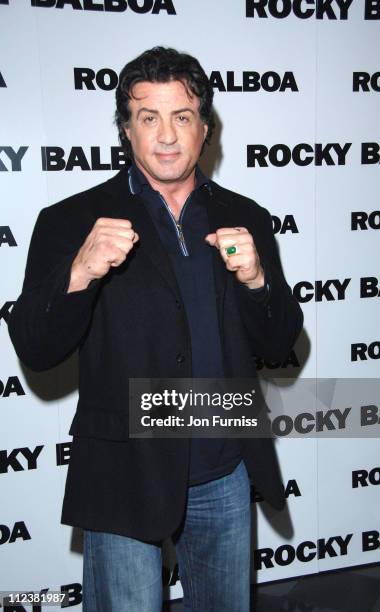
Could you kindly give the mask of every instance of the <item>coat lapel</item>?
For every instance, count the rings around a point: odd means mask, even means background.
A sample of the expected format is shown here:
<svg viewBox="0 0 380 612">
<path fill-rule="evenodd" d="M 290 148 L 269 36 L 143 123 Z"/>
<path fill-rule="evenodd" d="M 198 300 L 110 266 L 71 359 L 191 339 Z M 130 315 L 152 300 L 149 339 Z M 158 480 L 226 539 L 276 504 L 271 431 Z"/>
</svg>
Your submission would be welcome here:
<svg viewBox="0 0 380 612">
<path fill-rule="evenodd" d="M 210 233 L 215 233 L 217 229 L 225 227 L 233 227 L 236 223 L 232 217 L 232 213 L 233 207 L 219 198 L 215 193 L 215 190 L 211 189 L 211 194 L 206 203 L 210 229 Z M 219 308 L 219 320 L 223 321 L 223 309 L 227 278 L 232 274 L 226 270 L 225 264 L 218 250 L 219 249 L 213 248 L 213 263 L 215 284 Z"/>
</svg>

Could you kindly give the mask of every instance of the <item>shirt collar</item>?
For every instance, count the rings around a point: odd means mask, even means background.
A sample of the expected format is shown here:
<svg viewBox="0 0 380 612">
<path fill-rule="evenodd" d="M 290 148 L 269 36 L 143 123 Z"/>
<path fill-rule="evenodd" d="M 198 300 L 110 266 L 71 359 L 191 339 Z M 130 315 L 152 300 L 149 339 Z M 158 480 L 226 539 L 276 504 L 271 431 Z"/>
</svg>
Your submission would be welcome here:
<svg viewBox="0 0 380 612">
<path fill-rule="evenodd" d="M 134 160 L 132 160 L 131 164 L 128 169 L 128 176 L 129 186 L 130 190 L 133 195 L 140 194 L 144 188 L 152 188 L 143 172 L 138 168 Z M 195 190 L 205 187 L 211 194 L 211 187 L 210 180 L 201 170 L 197 164 L 195 171 Z"/>
</svg>

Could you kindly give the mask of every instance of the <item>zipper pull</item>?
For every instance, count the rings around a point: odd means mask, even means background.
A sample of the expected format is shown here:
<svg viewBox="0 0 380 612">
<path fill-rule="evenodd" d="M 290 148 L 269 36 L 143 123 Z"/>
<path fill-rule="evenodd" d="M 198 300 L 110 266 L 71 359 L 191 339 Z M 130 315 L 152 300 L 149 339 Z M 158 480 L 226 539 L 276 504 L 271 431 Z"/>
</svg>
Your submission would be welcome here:
<svg viewBox="0 0 380 612">
<path fill-rule="evenodd" d="M 177 223 L 176 224 L 178 231 L 179 234 L 182 241 L 184 240 L 183 231 L 182 233 L 182 228 L 181 224 Z"/>
</svg>

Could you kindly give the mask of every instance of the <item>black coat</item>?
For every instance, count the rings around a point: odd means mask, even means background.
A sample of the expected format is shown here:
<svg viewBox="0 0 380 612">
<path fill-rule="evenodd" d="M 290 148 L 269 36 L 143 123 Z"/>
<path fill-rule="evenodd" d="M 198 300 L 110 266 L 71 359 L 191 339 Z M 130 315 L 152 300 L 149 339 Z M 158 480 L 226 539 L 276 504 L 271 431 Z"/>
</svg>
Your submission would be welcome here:
<svg viewBox="0 0 380 612">
<path fill-rule="evenodd" d="M 125 169 L 110 180 L 41 211 L 32 236 L 22 294 L 14 306 L 9 322 L 10 335 L 20 359 L 33 370 L 44 370 L 61 362 L 78 347 L 80 368 L 78 408 L 69 433 L 74 436 L 62 515 L 63 523 L 90 529 L 117 533 L 144 540 L 159 540 L 174 532 L 182 517 L 186 498 L 190 443 L 188 439 L 129 439 L 128 434 L 128 379 L 132 377 L 155 378 L 191 377 L 191 345 L 184 307 L 171 264 L 147 211 L 139 197 L 130 193 Z M 220 227 L 244 226 L 251 232 L 270 284 L 270 294 L 263 300 L 254 300 L 246 289 L 237 282 L 233 273 L 227 271 L 218 251 L 214 248 L 214 265 L 219 321 L 227 377 L 251 377 L 255 375 L 255 357 L 278 361 L 287 357 L 302 327 L 302 313 L 283 277 L 276 247 L 269 213 L 251 200 L 226 190 L 212 182 L 206 200 L 211 232 Z M 66 294 L 72 260 L 98 217 L 128 218 L 141 238 L 121 267 L 112 269 L 102 280 L 92 282 L 86 290 Z M 275 507 L 283 508 L 284 500 L 272 439 L 244 439 L 242 443 L 243 457 L 252 480 L 263 496 Z"/>
</svg>

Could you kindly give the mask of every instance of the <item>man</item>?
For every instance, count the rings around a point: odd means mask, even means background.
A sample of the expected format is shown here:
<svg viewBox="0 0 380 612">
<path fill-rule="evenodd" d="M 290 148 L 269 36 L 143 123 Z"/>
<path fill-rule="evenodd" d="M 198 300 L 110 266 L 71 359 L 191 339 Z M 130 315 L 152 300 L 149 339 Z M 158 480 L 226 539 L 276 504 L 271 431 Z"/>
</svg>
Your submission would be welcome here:
<svg viewBox="0 0 380 612">
<path fill-rule="evenodd" d="M 271 440 L 229 439 L 133 439 L 128 436 L 128 378 L 253 377 L 255 357 L 277 360 L 287 357 L 301 328 L 303 316 L 283 277 L 276 249 L 269 213 L 252 201 L 224 189 L 203 175 L 196 165 L 206 142 L 210 140 L 213 126 L 212 89 L 197 59 L 159 46 L 144 53 L 122 69 L 116 94 L 117 106 L 116 118 L 122 145 L 130 157 L 132 164 L 107 182 L 41 211 L 32 237 L 22 294 L 13 309 L 9 327 L 18 355 L 31 369 L 42 370 L 58 364 L 79 347 L 80 378 L 78 408 L 70 430 L 73 440 L 61 522 L 84 528 L 84 611 L 155 612 L 162 608 L 161 541 L 170 535 L 176 547 L 186 611 L 249 611 L 250 499 L 250 477 L 266 499 L 279 509 L 283 506 L 283 494 Z"/>
</svg>

